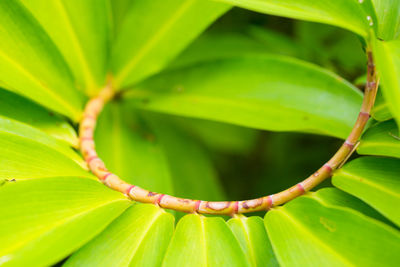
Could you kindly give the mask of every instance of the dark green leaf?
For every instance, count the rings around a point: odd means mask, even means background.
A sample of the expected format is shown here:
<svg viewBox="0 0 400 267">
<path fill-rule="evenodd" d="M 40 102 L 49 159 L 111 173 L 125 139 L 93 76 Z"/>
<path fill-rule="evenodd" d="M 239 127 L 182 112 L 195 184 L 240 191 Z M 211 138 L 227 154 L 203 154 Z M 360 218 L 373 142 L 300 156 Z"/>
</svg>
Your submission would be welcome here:
<svg viewBox="0 0 400 267">
<path fill-rule="evenodd" d="M 136 86 L 126 93 L 126 98 L 140 108 L 173 114 L 222 121 L 256 128 L 279 131 L 298 131 L 324 134 L 344 138 L 349 134 L 357 115 L 362 101 L 361 93 L 355 88 L 341 78 L 317 67 L 300 61 L 284 57 L 261 55 L 257 56 L 246 56 L 209 62 L 186 68 L 172 71 L 158 75 Z"/>
</svg>

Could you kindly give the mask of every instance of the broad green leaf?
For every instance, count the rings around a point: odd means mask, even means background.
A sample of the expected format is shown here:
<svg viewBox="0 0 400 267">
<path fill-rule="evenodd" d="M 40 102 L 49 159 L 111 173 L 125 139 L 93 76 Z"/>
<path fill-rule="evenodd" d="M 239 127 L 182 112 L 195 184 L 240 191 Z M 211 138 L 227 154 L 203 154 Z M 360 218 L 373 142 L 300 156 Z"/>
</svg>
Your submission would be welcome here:
<svg viewBox="0 0 400 267">
<path fill-rule="evenodd" d="M 100 156 L 106 164 L 107 168 L 118 175 L 125 181 L 149 190 L 169 194 L 174 194 L 174 190 L 173 181 L 169 172 L 168 165 L 164 154 L 158 140 L 140 119 L 134 111 L 127 109 L 121 102 L 112 102 L 107 104 L 99 119 L 95 134 L 96 148 Z"/>
<path fill-rule="evenodd" d="M 4 117 L 0 114 L 0 134 L 9 134 L 22 137 L 26 139 L 31 140 L 31 142 L 38 143 L 42 144 L 62 154 L 68 158 L 71 159 L 82 166 L 85 166 L 86 164 L 80 156 L 74 151 L 73 151 L 69 145 L 54 138 L 41 131 L 26 124 L 13 120 Z M 7 165 L 3 168 L 6 169 Z"/>
<path fill-rule="evenodd" d="M 363 157 L 352 161 L 336 172 L 333 177 L 332 182 L 335 186 L 359 198 L 377 210 L 382 214 L 399 226 L 400 224 L 400 215 L 398 211 L 398 208 L 400 204 L 400 182 L 399 178 L 400 168 L 400 159 L 367 157 Z"/>
<path fill-rule="evenodd" d="M 47 139 L 41 134 L 26 126 L 14 124 L 9 121 L 6 126 L 3 120 L 2 125 L 3 130 L 0 130 L 0 178 L 11 179 L 26 179 L 48 177 L 64 176 L 95 177 L 70 158 L 69 153 L 59 147 L 60 146 Z"/>
<path fill-rule="evenodd" d="M 110 190 L 100 183 L 91 179 L 68 177 L 58 178 L 53 177 L 48 178 L 11 182 L 0 187 L 0 237 L 0 265 L 8 266 L 49 266 L 65 257 L 86 243 L 98 234 L 128 206 L 130 202 L 121 194 Z"/>
<path fill-rule="evenodd" d="M 75 84 L 69 69 L 58 50 L 36 20 L 22 5 L 19 1 L 14 0 L 0 2 L 0 45 L 0 80 L 5 89 L 15 92 L 31 99 L 51 109 L 69 117 L 75 120 L 79 119 L 83 102 L 82 96 L 75 90 Z"/>
<path fill-rule="evenodd" d="M 37 128 L 58 139 L 65 141 L 74 147 L 78 147 L 78 140 L 76 132 L 69 123 L 62 118 L 29 100 L 20 96 L 5 90 L 0 89 L 0 115 L 25 123 Z"/>
<path fill-rule="evenodd" d="M 201 62 L 218 59 L 235 57 L 239 55 L 267 53 L 271 53 L 271 50 L 263 43 L 243 34 L 231 32 L 226 33 L 214 32 L 210 33 L 204 34 L 199 37 L 168 66 L 170 69 L 188 66 Z"/>
<path fill-rule="evenodd" d="M 201 266 L 217 267 L 224 266 L 250 266 L 245 255 L 242 250 L 239 243 L 223 219 L 219 217 L 206 217 L 194 214 L 184 216 L 178 223 L 177 227 L 164 259 L 162 267 L 174 266 L 188 266 L 192 267 Z"/>
<path fill-rule="evenodd" d="M 375 15 L 366 12 L 366 6 L 370 4 L 368 0 L 363 1 L 349 0 L 337 0 L 335 1 L 325 0 L 314 1 L 306 0 L 227 0 L 217 0 L 219 1 L 229 3 L 244 8 L 263 13 L 281 16 L 298 19 L 335 25 L 352 31 L 364 37 L 368 35 L 369 29 L 372 25 L 370 23 Z M 371 19 L 366 19 L 368 14 Z"/>
<path fill-rule="evenodd" d="M 374 155 L 395 157 L 400 158 L 400 140 L 396 123 L 392 120 L 388 120 L 377 124 L 369 128 L 363 135 L 361 139 L 360 145 L 358 146 L 357 153 L 365 155 Z"/>
<path fill-rule="evenodd" d="M 394 117 L 392 115 L 390 112 L 388 105 L 384 99 L 382 94 L 380 89 L 377 94 L 374 106 L 371 112 L 371 115 L 375 120 L 380 121 L 385 121 L 390 119 Z"/>
<path fill-rule="evenodd" d="M 55 1 L 41 0 L 20 0 L 32 13 L 49 35 L 65 58 L 78 82 L 76 86 L 82 90 L 93 94 L 103 86 L 105 82 L 110 38 L 110 9 L 108 0 L 59 0 Z"/>
<path fill-rule="evenodd" d="M 364 202 L 357 198 L 345 192 L 333 187 L 327 187 L 321 189 L 316 192 L 309 192 L 308 194 L 312 195 L 312 197 L 318 199 L 322 202 L 328 205 L 332 205 L 340 207 L 349 208 L 353 210 L 357 211 L 367 216 L 383 222 L 387 224 L 394 225 L 378 212 L 370 206 Z"/>
<path fill-rule="evenodd" d="M 259 56 L 245 56 L 208 62 L 185 68 L 171 71 L 155 76 L 136 86 L 126 93 L 125 97 L 139 108 L 179 115 L 221 121 L 255 128 L 278 131 L 298 131 L 323 134 L 344 138 L 348 135 L 354 123 L 362 101 L 362 95 L 357 89 L 341 78 L 331 73 L 312 65 L 297 60 L 279 56 L 257 55 Z"/>
<path fill-rule="evenodd" d="M 257 216 L 250 217 L 246 217 L 240 214 L 237 218 L 232 218 L 227 222 L 232 231 L 239 242 L 244 253 L 247 257 L 252 266 L 278 266 L 278 264 L 274 254 L 268 237 L 264 226 L 262 218 Z"/>
<path fill-rule="evenodd" d="M 382 223 L 351 209 L 329 204 L 319 197 L 307 195 L 296 199 L 281 207 L 275 208 L 267 213 L 265 219 L 265 225 L 275 253 L 280 265 L 285 266 L 392 266 L 399 262 L 400 236 L 398 231 Z"/>
<path fill-rule="evenodd" d="M 398 125 L 400 124 L 400 78 L 398 74 L 400 71 L 400 40 L 396 41 L 385 42 L 376 40 L 373 47 L 374 51 L 374 58 L 376 62 L 378 72 L 381 79 L 383 95 L 390 110 Z"/>
<path fill-rule="evenodd" d="M 126 16 L 124 22 L 116 39 L 112 55 L 112 70 L 115 76 L 114 81 L 116 88 L 124 87 L 135 83 L 159 71 L 181 51 L 211 23 L 230 8 L 230 5 L 215 2 L 207 0 L 154 0 L 150 1 L 133 1 L 130 6 Z"/>
<path fill-rule="evenodd" d="M 149 121 L 150 125 L 154 132 L 156 139 L 158 139 L 164 152 L 165 157 L 167 160 L 171 177 L 173 182 L 175 195 L 181 197 L 185 198 L 215 200 L 222 200 L 226 199 L 222 188 L 219 182 L 216 171 L 212 163 L 206 150 L 191 138 L 190 134 L 181 131 L 173 124 L 169 121 L 167 117 L 156 114 L 145 114 L 145 118 Z"/>
<path fill-rule="evenodd" d="M 390 40 L 399 38 L 400 30 L 400 1 L 396 0 L 372 0 L 375 8 L 378 21 L 378 37 L 384 40 Z"/>
<path fill-rule="evenodd" d="M 75 253 L 68 260 L 63 266 L 116 266 L 120 267 L 127 266 L 160 266 L 174 230 L 174 217 L 170 214 L 152 204 L 137 204 L 127 210 L 109 226 L 98 236 Z"/>
</svg>

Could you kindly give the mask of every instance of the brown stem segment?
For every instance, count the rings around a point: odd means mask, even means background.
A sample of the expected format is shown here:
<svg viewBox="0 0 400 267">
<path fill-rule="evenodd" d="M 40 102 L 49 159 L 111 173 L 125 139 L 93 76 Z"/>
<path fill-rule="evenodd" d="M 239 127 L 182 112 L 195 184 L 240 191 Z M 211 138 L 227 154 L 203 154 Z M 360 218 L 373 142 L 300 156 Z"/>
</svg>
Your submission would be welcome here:
<svg viewBox="0 0 400 267">
<path fill-rule="evenodd" d="M 370 116 L 370 111 L 374 104 L 378 85 L 375 72 L 375 67 L 371 52 L 367 51 L 368 58 L 367 79 L 362 107 L 355 124 L 349 136 L 333 157 L 316 172 L 301 182 L 279 193 L 254 199 L 241 201 L 209 201 L 185 199 L 159 193 L 155 193 L 127 183 L 111 172 L 106 168 L 104 163 L 98 156 L 95 147 L 93 136 L 98 115 L 102 111 L 104 104 L 112 98 L 113 92 L 110 85 L 104 88 L 102 92 L 96 97 L 92 98 L 87 104 L 85 108 L 83 118 L 80 124 L 79 132 L 81 152 L 91 171 L 95 175 L 107 186 L 128 196 L 133 200 L 144 203 L 153 203 L 163 208 L 175 210 L 190 213 L 229 215 L 266 210 L 270 209 L 271 207 L 283 204 L 301 195 L 310 190 L 327 178 L 331 176 L 332 172 L 341 166 L 344 162 L 351 154 Z"/>
</svg>

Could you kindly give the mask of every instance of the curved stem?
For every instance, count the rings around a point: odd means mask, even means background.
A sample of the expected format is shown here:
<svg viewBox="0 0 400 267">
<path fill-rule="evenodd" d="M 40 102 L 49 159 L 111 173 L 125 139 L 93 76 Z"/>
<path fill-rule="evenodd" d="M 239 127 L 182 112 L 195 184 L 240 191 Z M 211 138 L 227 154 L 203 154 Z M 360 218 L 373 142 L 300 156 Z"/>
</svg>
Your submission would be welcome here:
<svg viewBox="0 0 400 267">
<path fill-rule="evenodd" d="M 237 201 L 209 201 L 185 199 L 159 193 L 155 193 L 127 183 L 111 172 L 106 168 L 104 162 L 98 157 L 95 147 L 93 136 L 98 115 L 102 111 L 104 104 L 113 97 L 113 91 L 110 84 L 106 86 L 98 96 L 91 99 L 87 104 L 84 111 L 84 115 L 79 127 L 80 146 L 81 152 L 91 171 L 95 175 L 106 185 L 113 189 L 123 193 L 132 199 L 139 202 L 156 204 L 163 208 L 176 210 L 189 213 L 218 214 L 232 215 L 235 214 L 267 210 L 274 206 L 283 204 L 301 195 L 310 190 L 331 176 L 332 172 L 338 168 L 351 156 L 369 118 L 371 109 L 373 107 L 377 91 L 378 83 L 376 78 L 375 67 L 371 51 L 368 50 L 367 82 L 365 88 L 363 103 L 359 114 L 355 124 L 349 136 L 332 158 L 313 174 L 301 182 L 285 190 L 275 194 L 249 200 Z"/>
</svg>

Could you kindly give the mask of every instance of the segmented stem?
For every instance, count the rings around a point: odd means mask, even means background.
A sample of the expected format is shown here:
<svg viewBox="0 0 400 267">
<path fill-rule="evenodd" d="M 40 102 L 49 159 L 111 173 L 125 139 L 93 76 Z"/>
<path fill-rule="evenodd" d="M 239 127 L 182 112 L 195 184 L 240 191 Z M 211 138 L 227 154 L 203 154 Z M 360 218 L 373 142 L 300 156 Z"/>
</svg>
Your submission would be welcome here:
<svg viewBox="0 0 400 267">
<path fill-rule="evenodd" d="M 310 190 L 331 176 L 332 172 L 341 166 L 350 156 L 354 150 L 356 144 L 370 116 L 370 112 L 375 100 L 378 85 L 372 53 L 368 50 L 367 82 L 365 88 L 363 103 L 356 122 L 349 136 L 332 158 L 313 174 L 301 182 L 285 190 L 275 194 L 249 200 L 239 201 L 209 201 L 186 199 L 176 197 L 164 194 L 156 193 L 143 189 L 137 186 L 126 183 L 106 168 L 104 163 L 98 156 L 95 147 L 93 136 L 98 115 L 102 111 L 104 104 L 112 98 L 113 92 L 111 85 L 106 86 L 98 96 L 91 99 L 87 104 L 84 111 L 84 115 L 79 127 L 80 146 L 81 152 L 92 173 L 100 179 L 104 184 L 112 189 L 123 193 L 135 201 L 146 203 L 153 203 L 163 208 L 175 210 L 190 213 L 229 215 L 266 210 L 270 209 L 271 207 L 283 204 L 301 195 Z"/>
</svg>

